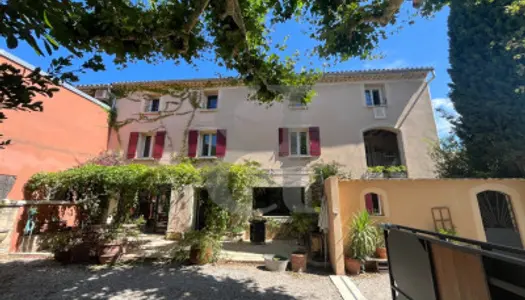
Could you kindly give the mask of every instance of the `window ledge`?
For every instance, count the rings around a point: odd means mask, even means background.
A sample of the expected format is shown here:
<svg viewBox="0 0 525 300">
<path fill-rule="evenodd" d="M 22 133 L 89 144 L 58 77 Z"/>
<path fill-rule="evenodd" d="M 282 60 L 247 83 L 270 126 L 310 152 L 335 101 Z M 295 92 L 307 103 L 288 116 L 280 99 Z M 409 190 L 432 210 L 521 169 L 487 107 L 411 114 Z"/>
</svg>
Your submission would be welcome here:
<svg viewBox="0 0 525 300">
<path fill-rule="evenodd" d="M 375 108 L 382 107 L 387 108 L 387 105 L 385 104 L 383 105 L 366 105 L 367 108 Z"/>
<path fill-rule="evenodd" d="M 214 156 L 199 156 L 194 158 L 198 159 L 207 160 L 211 160 L 218 159 L 218 157 Z"/>
<path fill-rule="evenodd" d="M 131 160 L 140 161 L 153 161 L 156 159 L 152 157 L 137 157 L 139 158 L 134 158 Z"/>
<path fill-rule="evenodd" d="M 288 158 L 295 159 L 309 159 L 315 157 L 311 155 L 289 155 Z"/>
<path fill-rule="evenodd" d="M 141 114 L 146 115 L 157 115 L 161 114 L 161 111 L 156 111 L 158 112 L 144 112 Z"/>
<path fill-rule="evenodd" d="M 289 105 L 289 107 L 288 105 L 289 109 L 294 110 L 308 110 L 308 107 L 306 106 L 299 106 Z"/>
<path fill-rule="evenodd" d="M 203 113 L 212 113 L 217 111 L 219 109 L 207 109 L 203 108 L 198 110 L 200 111 L 198 112 Z"/>
</svg>

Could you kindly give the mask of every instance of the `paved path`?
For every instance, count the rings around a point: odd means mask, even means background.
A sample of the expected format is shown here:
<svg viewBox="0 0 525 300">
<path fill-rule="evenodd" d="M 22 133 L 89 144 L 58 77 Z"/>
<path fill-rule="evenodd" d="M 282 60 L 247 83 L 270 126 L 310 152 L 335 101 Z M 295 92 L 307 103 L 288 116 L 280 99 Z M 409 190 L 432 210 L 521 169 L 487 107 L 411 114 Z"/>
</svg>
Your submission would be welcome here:
<svg viewBox="0 0 525 300">
<path fill-rule="evenodd" d="M 191 266 L 156 265 L 151 263 L 136 264 L 111 267 L 73 265 L 63 266 L 51 260 L 22 260 L 10 261 L 0 259 L 0 299 L 157 299 L 272 299 L 279 300 L 308 299 L 341 300 L 339 294 L 327 276 L 309 274 L 283 273 L 274 273 L 266 271 L 257 265 L 224 264 L 199 267 Z"/>
</svg>

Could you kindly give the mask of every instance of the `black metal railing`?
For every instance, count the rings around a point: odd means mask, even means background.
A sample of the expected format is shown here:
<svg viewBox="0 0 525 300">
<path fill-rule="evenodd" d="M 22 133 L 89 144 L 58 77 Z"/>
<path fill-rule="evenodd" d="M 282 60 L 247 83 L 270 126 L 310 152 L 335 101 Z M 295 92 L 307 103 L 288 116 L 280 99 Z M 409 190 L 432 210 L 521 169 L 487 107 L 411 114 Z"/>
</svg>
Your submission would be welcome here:
<svg viewBox="0 0 525 300">
<path fill-rule="evenodd" d="M 452 300 L 457 299 L 525 299 L 525 250 L 477 241 L 399 225 L 382 224 L 388 254 L 391 289 L 393 299 L 423 300 L 440 299 Z"/>
</svg>

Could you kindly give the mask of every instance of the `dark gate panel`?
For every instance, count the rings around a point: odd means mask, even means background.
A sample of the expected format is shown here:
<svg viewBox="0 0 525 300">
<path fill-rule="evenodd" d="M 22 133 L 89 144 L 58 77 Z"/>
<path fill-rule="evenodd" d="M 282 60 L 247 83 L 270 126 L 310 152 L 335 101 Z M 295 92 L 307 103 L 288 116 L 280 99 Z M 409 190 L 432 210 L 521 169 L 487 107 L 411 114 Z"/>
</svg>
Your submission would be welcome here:
<svg viewBox="0 0 525 300">
<path fill-rule="evenodd" d="M 418 237 L 412 234 L 400 231 L 390 231 L 387 238 L 389 263 L 391 275 L 395 280 L 394 284 L 397 288 L 405 293 L 409 298 L 404 297 L 403 294 L 399 294 L 395 299 L 423 299 L 432 300 L 436 299 L 436 295 L 432 276 L 431 265 L 431 261 L 429 258 L 429 250 L 424 243 L 419 240 Z"/>
<path fill-rule="evenodd" d="M 390 266 L 390 276 L 393 299 L 423 300 L 432 299 L 455 300 L 525 300 L 525 251 L 514 248 L 496 244 L 488 243 L 397 225 L 383 224 L 384 231 Z"/>
</svg>

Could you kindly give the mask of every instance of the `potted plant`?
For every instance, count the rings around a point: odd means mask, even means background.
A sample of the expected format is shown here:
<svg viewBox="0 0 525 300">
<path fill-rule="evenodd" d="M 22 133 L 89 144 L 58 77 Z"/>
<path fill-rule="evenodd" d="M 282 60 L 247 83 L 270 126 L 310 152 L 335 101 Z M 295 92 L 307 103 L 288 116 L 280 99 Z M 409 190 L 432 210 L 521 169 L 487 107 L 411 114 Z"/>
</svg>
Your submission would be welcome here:
<svg viewBox="0 0 525 300">
<path fill-rule="evenodd" d="M 381 231 L 381 230 L 378 229 L 377 235 L 376 248 L 375 252 L 377 257 L 381 259 L 386 259 L 388 258 L 387 253 L 387 249 L 386 249 L 384 237 Z"/>
<path fill-rule="evenodd" d="M 291 268 L 293 272 L 305 272 L 307 268 L 307 251 L 303 249 L 301 249 L 293 252 L 291 256 Z"/>
<path fill-rule="evenodd" d="M 371 167 L 368 167 L 367 170 L 367 178 L 372 179 L 384 178 L 385 167 L 383 166 L 375 166 Z"/>
<path fill-rule="evenodd" d="M 189 259 L 190 263 L 199 265 L 203 265 L 212 262 L 216 261 L 220 252 L 221 244 L 221 237 L 207 230 L 203 230 L 201 231 L 191 231 L 186 233 L 183 238 L 179 243 L 179 247 L 186 248 L 184 247 L 189 247 Z"/>
<path fill-rule="evenodd" d="M 360 273 L 363 260 L 374 252 L 376 245 L 376 241 L 377 231 L 367 211 L 362 211 L 362 212 L 354 216 L 350 227 L 349 236 L 350 244 L 348 254 L 345 258 L 345 265 L 347 272 L 354 276 Z"/>
<path fill-rule="evenodd" d="M 406 167 L 401 165 L 402 166 L 390 166 L 385 170 L 389 178 L 406 178 L 407 176 L 407 171 Z"/>
<path fill-rule="evenodd" d="M 266 255 L 264 256 L 265 268 L 270 271 L 282 272 L 286 271 L 287 266 L 289 262 L 288 258 L 278 255 Z"/>
<path fill-rule="evenodd" d="M 43 234 L 39 242 L 40 249 L 46 249 L 53 253 L 55 260 L 64 263 L 77 263 L 90 261 L 90 250 L 89 244 L 84 241 L 85 232 L 81 230 L 67 230 L 69 231 L 57 232 L 52 232 Z"/>
<path fill-rule="evenodd" d="M 126 241 L 125 238 L 118 238 L 118 232 L 114 229 L 110 229 L 107 231 L 102 233 L 98 236 L 97 255 L 99 263 L 103 264 L 114 263 L 117 261 L 124 252 L 124 245 Z"/>
<path fill-rule="evenodd" d="M 291 230 L 296 236 L 298 240 L 300 245 L 306 246 L 308 242 L 308 235 L 316 228 L 317 224 L 317 215 L 309 213 L 292 213 Z"/>
<path fill-rule="evenodd" d="M 233 228 L 230 233 L 232 241 L 242 241 L 244 235 L 246 230 L 245 231 L 245 226 L 239 225 L 234 227 Z"/>
</svg>

